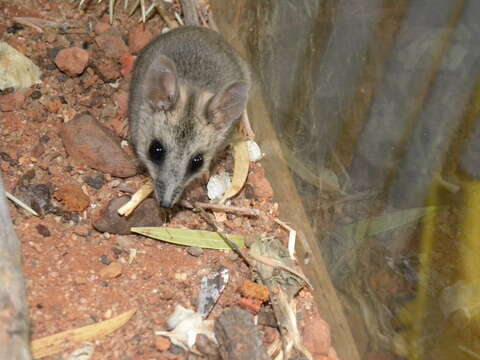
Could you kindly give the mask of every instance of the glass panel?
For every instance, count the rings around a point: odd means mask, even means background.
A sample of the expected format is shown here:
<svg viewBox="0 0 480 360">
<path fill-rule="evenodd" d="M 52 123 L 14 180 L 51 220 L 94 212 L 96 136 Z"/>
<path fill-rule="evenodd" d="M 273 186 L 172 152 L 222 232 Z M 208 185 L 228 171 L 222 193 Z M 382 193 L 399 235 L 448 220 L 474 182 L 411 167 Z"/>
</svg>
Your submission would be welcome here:
<svg viewBox="0 0 480 360">
<path fill-rule="evenodd" d="M 246 0 L 231 2 L 212 0 L 212 7 L 219 27 L 250 61 L 257 85 L 248 111 L 266 157 L 264 163 L 286 218 L 303 234 L 302 251 L 306 270 L 316 287 L 319 307 L 332 329 L 334 344 L 342 359 L 406 358 L 411 359 L 480 359 L 480 248 L 480 182 L 480 88 L 479 84 L 480 60 L 480 0 L 282 0 Z"/>
</svg>

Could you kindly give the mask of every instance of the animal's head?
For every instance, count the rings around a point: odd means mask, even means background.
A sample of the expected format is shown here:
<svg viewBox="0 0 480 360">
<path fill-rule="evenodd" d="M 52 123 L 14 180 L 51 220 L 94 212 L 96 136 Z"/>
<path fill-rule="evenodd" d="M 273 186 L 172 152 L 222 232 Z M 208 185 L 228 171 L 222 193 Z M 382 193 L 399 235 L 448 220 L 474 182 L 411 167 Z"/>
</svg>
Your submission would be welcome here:
<svg viewBox="0 0 480 360">
<path fill-rule="evenodd" d="M 134 138 L 137 153 L 147 168 L 155 184 L 155 194 L 160 205 L 167 208 L 174 205 L 187 185 L 209 167 L 210 162 L 219 148 L 224 143 L 236 121 L 240 118 L 246 106 L 249 87 L 247 82 L 239 81 L 228 84 L 214 93 L 199 89 L 184 81 L 177 74 L 175 65 L 168 57 L 160 56 L 151 67 L 142 91 L 144 99 L 138 118 L 137 130 Z"/>
</svg>

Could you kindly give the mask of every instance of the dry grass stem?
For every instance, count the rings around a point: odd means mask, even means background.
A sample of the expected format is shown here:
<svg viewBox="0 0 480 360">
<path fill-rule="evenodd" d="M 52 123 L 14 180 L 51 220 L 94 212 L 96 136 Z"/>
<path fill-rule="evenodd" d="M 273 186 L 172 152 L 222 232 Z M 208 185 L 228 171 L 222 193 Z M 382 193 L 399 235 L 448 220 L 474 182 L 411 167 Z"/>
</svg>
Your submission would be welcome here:
<svg viewBox="0 0 480 360">
<path fill-rule="evenodd" d="M 294 259 L 296 242 L 296 231 L 284 222 L 280 220 L 277 217 L 273 220 L 278 224 L 282 226 L 284 228 L 289 232 L 288 251 L 291 258 L 292 259 Z"/>
<path fill-rule="evenodd" d="M 143 200 L 147 198 L 153 191 L 153 186 L 149 181 L 149 183 L 142 185 L 140 189 L 134 193 L 131 199 L 117 210 L 118 214 L 122 216 L 129 216 Z"/>
</svg>

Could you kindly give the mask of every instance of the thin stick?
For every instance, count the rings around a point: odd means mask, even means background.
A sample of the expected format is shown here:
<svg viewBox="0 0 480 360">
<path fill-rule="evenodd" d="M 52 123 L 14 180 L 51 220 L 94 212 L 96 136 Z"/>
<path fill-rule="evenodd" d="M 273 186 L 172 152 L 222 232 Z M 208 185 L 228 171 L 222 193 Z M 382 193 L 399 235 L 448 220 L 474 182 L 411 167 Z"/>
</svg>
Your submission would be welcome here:
<svg viewBox="0 0 480 360">
<path fill-rule="evenodd" d="M 255 216 L 255 217 L 259 216 L 261 212 L 257 209 L 255 209 L 240 207 L 229 206 L 218 204 L 213 204 L 201 202 L 194 202 L 193 205 L 183 200 L 180 204 L 185 207 L 190 209 L 195 208 L 199 208 L 211 210 L 216 211 L 220 211 L 228 213 L 234 213 L 240 215 L 251 216 Z"/>
<path fill-rule="evenodd" d="M 138 21 L 138 23 L 144 22 L 143 23 L 153 15 L 153 10 L 154 12 L 156 4 L 152 4 L 147 10 L 143 9 L 144 10 L 145 10 L 142 14 Z M 143 15 L 145 15 L 145 19 L 144 17 Z"/>
<path fill-rule="evenodd" d="M 176 11 L 174 14 L 174 15 L 176 19 L 180 26 L 184 26 L 184 23 L 180 16 Z"/>
<path fill-rule="evenodd" d="M 291 259 L 294 259 L 295 248 L 296 242 L 296 231 L 284 222 L 278 219 L 279 218 L 274 218 L 273 220 L 284 228 L 289 232 L 288 251 Z"/>
<path fill-rule="evenodd" d="M 35 24 L 32 23 L 30 18 L 18 17 L 14 18 L 14 20 L 18 23 L 28 26 L 40 33 L 43 33 L 43 29 Z"/>
<path fill-rule="evenodd" d="M 27 205 L 23 202 L 10 193 L 6 191 L 5 192 L 6 197 L 16 204 L 17 205 L 25 210 L 35 216 L 39 216 L 39 214 L 29 206 Z"/>
<path fill-rule="evenodd" d="M 252 140 L 255 138 L 255 134 L 251 126 L 251 123 L 250 123 L 247 110 L 245 109 L 242 116 L 241 123 L 243 126 L 243 131 L 245 135 L 248 139 Z"/>
<path fill-rule="evenodd" d="M 36 28 L 37 30 L 42 27 L 46 27 L 57 28 L 64 30 L 68 29 L 71 25 L 68 23 L 62 23 L 48 20 L 44 19 L 28 17 L 14 17 L 13 20 L 19 23 L 23 23 L 25 25 L 32 26 Z"/>
<path fill-rule="evenodd" d="M 146 19 L 145 3 L 144 0 L 140 0 L 141 13 L 142 17 L 142 22 L 145 23 Z"/>
<path fill-rule="evenodd" d="M 134 4 L 130 10 L 129 15 L 130 16 L 134 15 L 133 14 L 136 10 L 140 4 L 140 0 L 137 0 L 135 4 Z"/>
</svg>

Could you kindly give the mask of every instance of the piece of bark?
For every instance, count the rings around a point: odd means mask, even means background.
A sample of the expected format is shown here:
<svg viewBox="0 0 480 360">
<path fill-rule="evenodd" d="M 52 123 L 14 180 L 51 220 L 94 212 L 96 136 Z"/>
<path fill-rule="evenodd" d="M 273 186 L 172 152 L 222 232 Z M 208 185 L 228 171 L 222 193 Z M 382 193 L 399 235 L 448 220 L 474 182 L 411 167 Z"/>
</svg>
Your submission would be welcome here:
<svg viewBox="0 0 480 360">
<path fill-rule="evenodd" d="M 263 336 L 254 324 L 253 316 L 247 311 L 238 307 L 233 307 L 224 311 L 216 321 L 214 327 L 215 335 L 219 345 L 219 351 L 223 360 L 253 360 L 251 359 L 265 360 L 270 359 L 263 344 Z"/>
<path fill-rule="evenodd" d="M 0 279 L 4 279 L 0 283 L 0 359 L 11 359 L 26 360 L 31 359 L 29 347 L 29 337 L 25 288 L 22 270 L 20 250 L 20 245 L 12 224 L 8 208 L 4 191 L 3 182 L 0 173 Z"/>
</svg>

